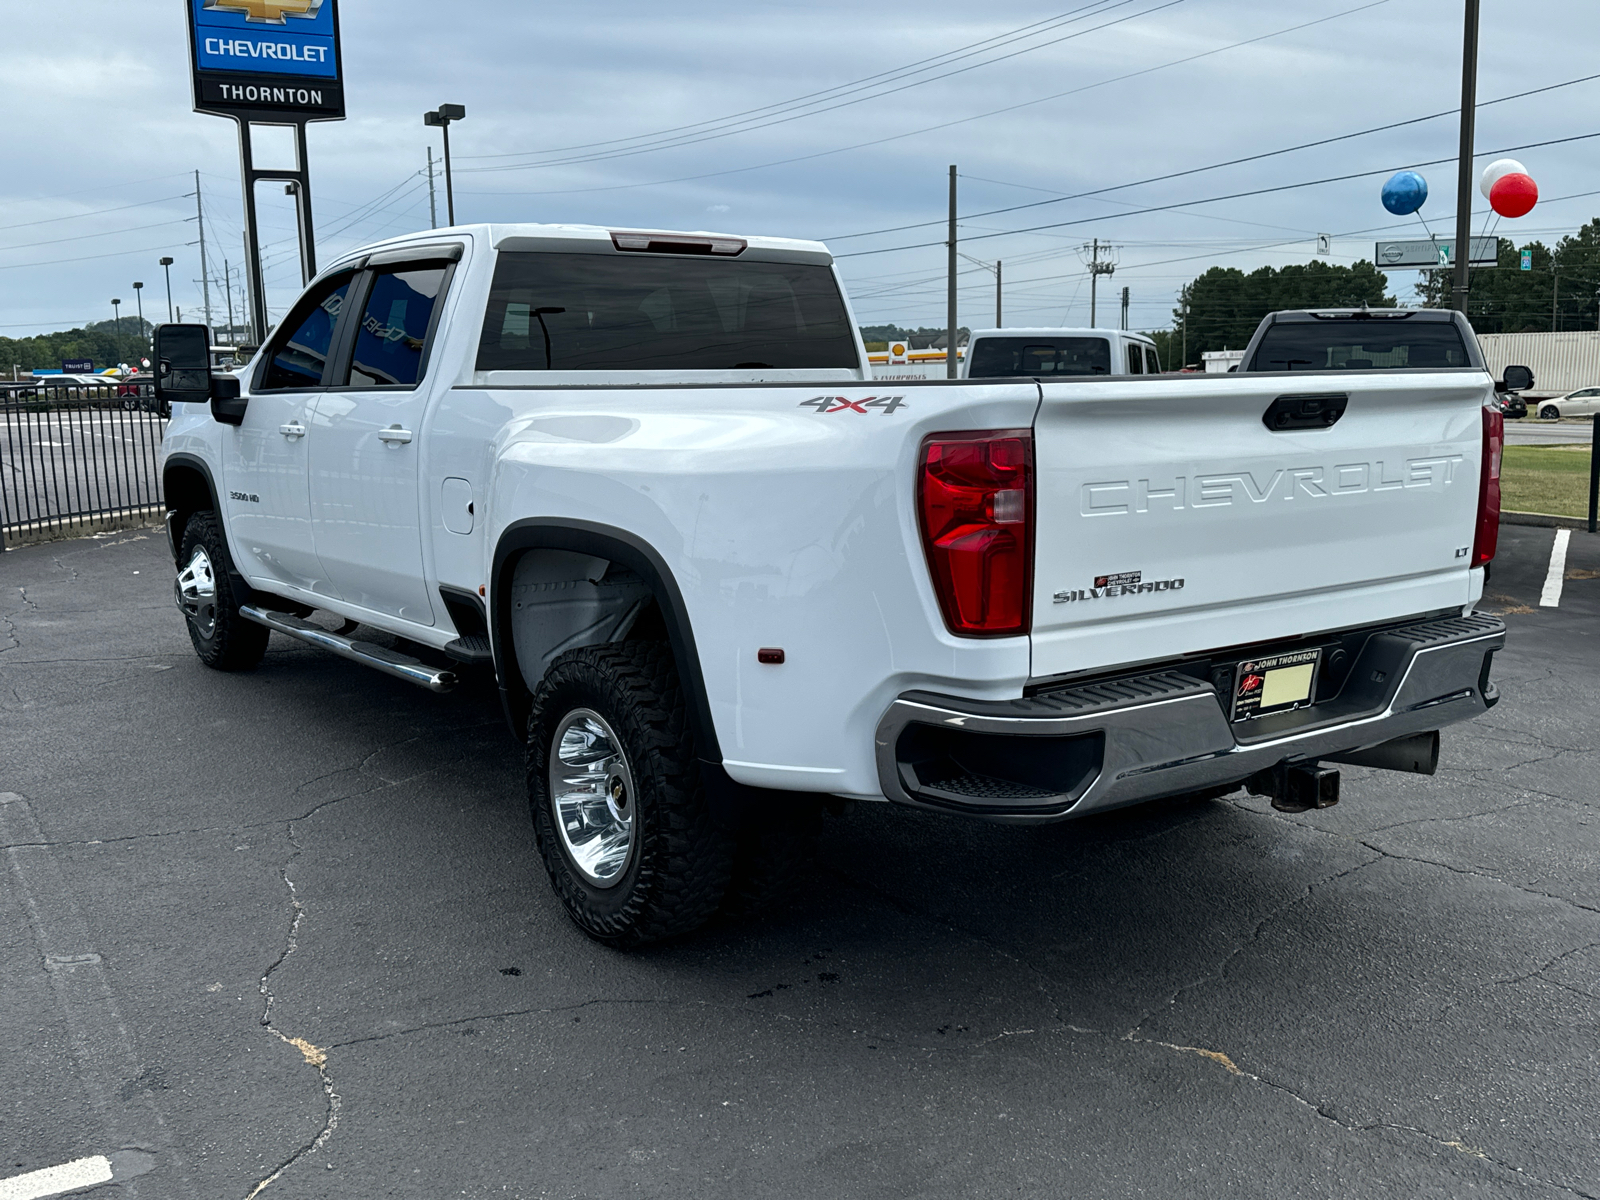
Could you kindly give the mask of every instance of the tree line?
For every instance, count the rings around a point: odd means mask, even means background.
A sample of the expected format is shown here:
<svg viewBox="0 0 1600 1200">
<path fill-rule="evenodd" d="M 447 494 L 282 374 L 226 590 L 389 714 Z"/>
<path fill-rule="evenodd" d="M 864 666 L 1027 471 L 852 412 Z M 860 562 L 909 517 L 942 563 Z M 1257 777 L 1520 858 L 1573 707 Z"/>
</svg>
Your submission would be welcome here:
<svg viewBox="0 0 1600 1200">
<path fill-rule="evenodd" d="M 0 337 L 0 371 L 8 374 L 14 365 L 24 371 L 38 368 L 59 370 L 63 361 L 91 359 L 97 371 L 123 363 L 137 369 L 141 359 L 148 356 L 153 324 L 138 317 L 125 317 L 120 320 L 121 333 L 117 328 L 118 322 L 111 320 L 91 323 L 81 328 L 21 338 Z"/>
<path fill-rule="evenodd" d="M 1198 365 L 1204 352 L 1244 348 L 1263 317 L 1270 312 L 1289 309 L 1348 307 L 1397 307 L 1398 301 L 1387 293 L 1387 275 L 1365 260 L 1348 267 L 1319 261 L 1281 268 L 1263 267 L 1249 273 L 1233 268 L 1211 267 L 1181 289 L 1171 328 L 1151 332 L 1164 366 Z M 1497 267 L 1471 271 L 1467 317 L 1478 334 L 1600 329 L 1600 218 L 1595 218 L 1551 248 L 1536 240 L 1518 246 L 1511 239 L 1497 238 Z M 1412 303 L 1419 307 L 1450 307 L 1453 271 L 1428 271 L 1416 287 Z M 1523 252 L 1528 252 L 1530 270 L 1521 270 Z"/>
</svg>

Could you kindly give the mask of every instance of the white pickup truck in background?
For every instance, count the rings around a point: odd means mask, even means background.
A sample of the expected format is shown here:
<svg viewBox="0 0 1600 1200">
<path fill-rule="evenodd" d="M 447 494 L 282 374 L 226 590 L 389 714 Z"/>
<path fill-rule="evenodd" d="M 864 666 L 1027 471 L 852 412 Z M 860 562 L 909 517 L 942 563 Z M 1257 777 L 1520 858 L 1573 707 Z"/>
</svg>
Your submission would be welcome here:
<svg viewBox="0 0 1600 1200">
<path fill-rule="evenodd" d="M 1008 327 L 972 331 L 959 369 L 960 378 L 1006 378 L 1027 377 L 1048 381 L 1061 377 L 1157 374 L 1162 373 L 1154 341 L 1144 334 L 1122 330 L 1088 328 Z"/>
<path fill-rule="evenodd" d="M 493 670 L 513 732 L 527 744 L 529 798 L 543 864 L 573 920 L 593 937 L 622 946 L 680 933 L 777 880 L 809 815 L 843 801 L 883 801 L 1017 823 L 1059 820 L 1162 796 L 1250 787 L 1293 811 L 1336 801 L 1339 761 L 1432 772 L 1441 729 L 1495 703 L 1489 664 L 1505 627 L 1474 610 L 1496 542 L 1501 415 L 1470 331 L 1429 315 L 1384 321 L 1397 368 L 1324 360 L 1214 377 L 1055 373 L 876 386 L 827 248 L 784 239 L 540 225 L 477 225 L 430 231 L 350 253 L 320 273 L 241 376 L 210 376 L 204 327 L 165 324 L 156 331 L 159 395 L 174 405 L 161 460 L 179 603 L 202 661 L 224 670 L 256 666 L 274 630 L 439 691 Z M 1454 362 L 1424 369 L 1404 361 L 1409 334 L 1454 341 Z M 1330 346 L 1373 323 L 1334 313 L 1304 322 Z"/>
</svg>

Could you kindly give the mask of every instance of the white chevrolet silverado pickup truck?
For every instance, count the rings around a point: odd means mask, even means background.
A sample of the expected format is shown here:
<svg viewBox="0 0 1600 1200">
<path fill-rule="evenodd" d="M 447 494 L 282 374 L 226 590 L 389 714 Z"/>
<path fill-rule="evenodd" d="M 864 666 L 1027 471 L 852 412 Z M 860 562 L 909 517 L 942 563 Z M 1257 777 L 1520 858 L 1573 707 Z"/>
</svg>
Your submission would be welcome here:
<svg viewBox="0 0 1600 1200">
<path fill-rule="evenodd" d="M 626 946 L 685 931 L 784 874 L 788 840 L 824 807 L 873 800 L 1011 822 L 1049 822 L 1165 796 L 1250 789 L 1295 812 L 1337 801 L 1339 762 L 1432 773 L 1441 729 L 1495 703 L 1489 665 L 1506 632 L 1496 617 L 1473 613 L 1497 539 L 1501 418 L 1471 329 L 1451 313 L 1309 314 L 1258 335 L 1249 369 L 1225 376 L 1089 375 L 875 384 L 828 249 L 812 241 L 550 225 L 475 225 L 414 234 L 347 255 L 319 274 L 241 374 L 212 374 L 204 326 L 164 325 L 155 333 L 159 397 L 173 404 L 161 460 L 178 602 L 201 660 L 224 671 L 255 667 L 273 630 L 438 691 L 494 673 L 513 732 L 526 743 L 529 803 L 545 868 L 573 921 L 598 940 Z"/>
</svg>

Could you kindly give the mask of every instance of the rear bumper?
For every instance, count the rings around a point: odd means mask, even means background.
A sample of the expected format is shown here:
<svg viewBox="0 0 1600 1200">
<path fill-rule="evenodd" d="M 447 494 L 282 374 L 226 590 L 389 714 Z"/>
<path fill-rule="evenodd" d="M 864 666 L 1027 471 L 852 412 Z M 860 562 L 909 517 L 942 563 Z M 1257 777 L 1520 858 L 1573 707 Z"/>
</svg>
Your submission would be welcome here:
<svg viewBox="0 0 1600 1200">
<path fill-rule="evenodd" d="M 1421 623 L 1374 634 L 1357 657 L 1338 696 L 1304 709 L 1231 725 L 1212 683 L 1175 671 L 1158 671 L 1048 692 L 1015 701 L 972 701 L 920 692 L 905 693 L 891 705 L 876 731 L 877 766 L 884 795 L 898 803 L 1012 822 L 1048 822 L 1164 796 L 1235 783 L 1279 763 L 1313 761 L 1473 718 L 1499 699 L 1489 677 L 1491 655 L 1505 644 L 1505 625 L 1496 617 L 1477 615 Z"/>
</svg>

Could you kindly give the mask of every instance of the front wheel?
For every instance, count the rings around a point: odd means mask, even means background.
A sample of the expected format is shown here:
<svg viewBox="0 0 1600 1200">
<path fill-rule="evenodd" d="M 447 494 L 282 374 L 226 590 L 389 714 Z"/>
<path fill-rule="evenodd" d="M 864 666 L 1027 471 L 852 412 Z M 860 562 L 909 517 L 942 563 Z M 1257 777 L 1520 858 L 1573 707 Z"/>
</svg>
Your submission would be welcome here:
<svg viewBox="0 0 1600 1200">
<path fill-rule="evenodd" d="M 733 849 L 731 838 L 713 820 L 700 779 L 684 701 L 668 647 L 656 642 L 627 642 L 572 650 L 552 663 L 534 696 L 528 736 L 527 787 L 538 847 L 554 889 L 570 917 L 591 939 L 628 948 L 689 932 L 715 915 L 728 887 Z"/>
<path fill-rule="evenodd" d="M 1554 420 L 1559 419 L 1560 415 L 1559 409 L 1553 405 L 1545 405 L 1540 410 L 1540 418 L 1548 420 Z"/>
<path fill-rule="evenodd" d="M 241 670 L 256 666 L 264 655 L 270 634 L 269 630 L 242 617 L 230 580 L 231 557 L 215 514 L 207 510 L 193 514 L 187 523 L 180 551 L 180 569 L 175 584 L 175 601 L 184 614 L 195 652 L 206 665 L 219 670 Z"/>
</svg>

